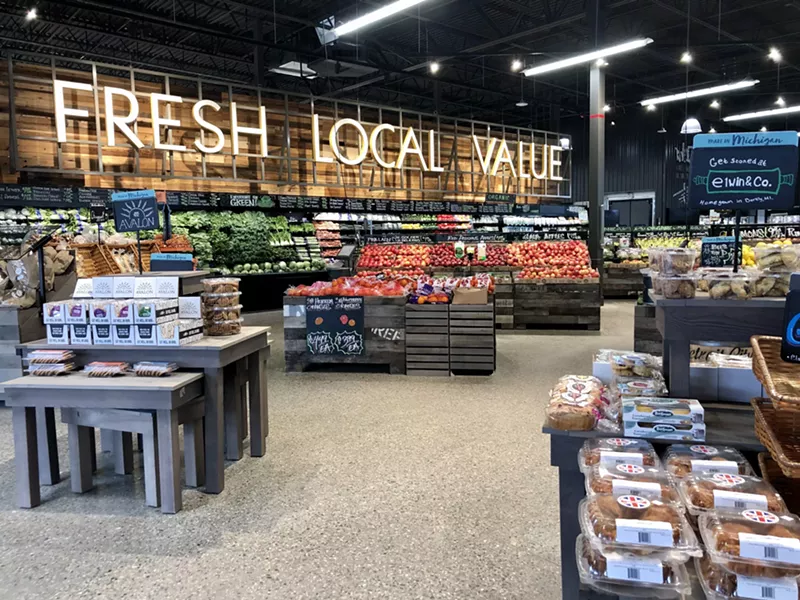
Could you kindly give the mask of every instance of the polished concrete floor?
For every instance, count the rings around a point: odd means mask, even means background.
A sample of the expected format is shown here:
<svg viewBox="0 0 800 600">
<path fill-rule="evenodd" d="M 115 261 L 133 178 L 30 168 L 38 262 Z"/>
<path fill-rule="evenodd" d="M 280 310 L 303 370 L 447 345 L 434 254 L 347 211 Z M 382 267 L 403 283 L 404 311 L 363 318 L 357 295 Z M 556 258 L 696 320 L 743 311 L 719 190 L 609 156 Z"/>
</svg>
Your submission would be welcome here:
<svg viewBox="0 0 800 600">
<path fill-rule="evenodd" d="M 549 439 L 539 432 L 549 387 L 561 373 L 589 373 L 594 349 L 632 347 L 633 302 L 619 301 L 604 306 L 602 332 L 555 335 L 503 334 L 498 337 L 498 371 L 490 378 L 415 378 L 403 376 L 317 373 L 285 376 L 282 372 L 282 334 L 278 320 L 269 374 L 270 432 L 267 457 L 227 465 L 225 493 L 213 497 L 191 489 L 184 492 L 184 510 L 173 517 L 144 507 L 141 471 L 127 477 L 114 475 L 107 456 L 102 458 L 96 489 L 80 497 L 70 492 L 68 480 L 43 491 L 43 505 L 33 510 L 18 510 L 14 503 L 13 445 L 9 410 L 0 408 L 0 599 L 260 599 L 553 599 L 560 598 L 557 474 L 549 465 Z M 66 435 L 60 428 L 61 466 L 66 479 Z"/>
</svg>

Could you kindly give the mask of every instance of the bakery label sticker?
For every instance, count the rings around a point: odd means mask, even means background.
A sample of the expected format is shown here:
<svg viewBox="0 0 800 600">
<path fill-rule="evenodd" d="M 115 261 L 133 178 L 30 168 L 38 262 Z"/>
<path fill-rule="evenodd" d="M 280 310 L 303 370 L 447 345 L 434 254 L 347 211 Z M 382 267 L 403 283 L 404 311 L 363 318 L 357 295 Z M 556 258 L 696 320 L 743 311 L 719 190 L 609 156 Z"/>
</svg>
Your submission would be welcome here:
<svg viewBox="0 0 800 600">
<path fill-rule="evenodd" d="M 606 575 L 610 579 L 639 582 L 644 583 L 663 584 L 663 566 L 660 560 L 654 559 L 648 559 L 624 557 L 617 555 L 610 555 L 606 557 L 607 567 Z"/>
<path fill-rule="evenodd" d="M 625 463 L 616 465 L 616 470 L 622 473 L 634 475 L 644 474 L 645 470 L 642 466 L 637 465 L 628 463 Z"/>
<path fill-rule="evenodd" d="M 758 509 L 749 509 L 751 510 L 746 510 L 741 513 L 744 517 L 754 522 L 762 524 L 776 524 L 780 519 L 774 514 L 770 512 Z"/>
<path fill-rule="evenodd" d="M 703 445 L 694 445 L 689 448 L 691 452 L 698 453 L 708 455 L 717 455 L 719 452 L 717 448 L 709 446 Z"/>
<path fill-rule="evenodd" d="M 691 460 L 692 472 L 717 473 L 739 474 L 739 465 L 734 461 L 695 460 Z"/>
<path fill-rule="evenodd" d="M 620 543 L 636 545 L 645 545 L 663 547 L 673 547 L 673 529 L 671 524 L 667 522 L 657 521 L 648 521 L 633 519 L 616 519 L 616 541 Z M 639 497 L 639 500 L 649 503 L 646 499 Z"/>
<path fill-rule="evenodd" d="M 656 482 L 642 482 L 623 480 L 612 480 L 612 493 L 615 497 L 634 496 L 641 497 L 650 500 L 661 500 L 661 485 Z"/>
<path fill-rule="evenodd" d="M 800 539 L 745 533 L 739 533 L 740 557 L 745 558 L 796 565 L 800 564 Z"/>
<path fill-rule="evenodd" d="M 643 465 L 643 456 L 641 453 L 633 452 L 620 452 L 600 451 L 600 465 L 608 467 L 622 464 Z"/>
<path fill-rule="evenodd" d="M 733 487 L 745 483 L 745 479 L 738 475 L 733 475 L 726 473 L 714 473 L 711 478 L 714 482 L 727 487 Z"/>
<path fill-rule="evenodd" d="M 752 509 L 766 510 L 768 507 L 767 497 L 759 494 L 754 494 L 734 492 L 727 490 L 718 490 L 713 490 L 714 504 L 714 508 Z"/>
<path fill-rule="evenodd" d="M 797 600 L 798 596 L 798 589 L 797 580 L 792 578 L 771 579 L 756 577 L 745 577 L 737 574 L 737 586 L 736 593 L 739 598 L 751 600 Z"/>
<path fill-rule="evenodd" d="M 619 447 L 624 446 L 629 446 L 634 444 L 635 442 L 632 440 L 621 438 L 609 438 L 603 440 L 602 439 L 603 443 L 610 445 Z"/>
</svg>

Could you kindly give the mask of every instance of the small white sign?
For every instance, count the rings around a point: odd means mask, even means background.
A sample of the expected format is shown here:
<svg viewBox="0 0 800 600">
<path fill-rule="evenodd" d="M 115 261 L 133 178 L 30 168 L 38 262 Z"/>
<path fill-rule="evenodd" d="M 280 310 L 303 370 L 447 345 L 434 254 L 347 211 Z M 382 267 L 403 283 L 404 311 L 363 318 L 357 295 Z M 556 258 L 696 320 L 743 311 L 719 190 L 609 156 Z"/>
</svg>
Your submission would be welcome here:
<svg viewBox="0 0 800 600">
<path fill-rule="evenodd" d="M 600 451 L 600 466 L 611 467 L 622 464 L 631 464 L 641 466 L 643 465 L 643 454 L 636 452 L 618 452 Z"/>
<path fill-rule="evenodd" d="M 78 279 L 73 293 L 72 297 L 78 299 L 93 298 L 93 280 L 89 278 L 84 278 L 82 279 Z"/>
<path fill-rule="evenodd" d="M 739 533 L 740 551 L 740 557 L 774 562 L 779 562 L 791 564 L 800 564 L 800 539 L 745 533 Z"/>
<path fill-rule="evenodd" d="M 653 521 L 648 521 L 632 519 L 616 519 L 616 542 L 637 545 L 644 545 L 664 547 L 674 547 L 672 526 L 669 522 Z"/>
<path fill-rule="evenodd" d="M 661 561 L 654 559 L 642 559 L 627 557 L 616 555 L 606 555 L 607 567 L 607 577 L 611 579 L 647 583 L 660 584 L 664 584 L 663 573 L 663 566 Z"/>
<path fill-rule="evenodd" d="M 92 287 L 93 285 L 92 294 L 93 298 L 113 298 L 114 286 L 114 277 L 96 277 L 92 279 Z"/>
<path fill-rule="evenodd" d="M 660 500 L 662 494 L 661 485 L 656 482 L 646 482 L 626 480 L 615 480 L 612 480 L 612 494 L 615 496 L 622 496 L 627 495 L 640 496 L 652 500 Z"/>
<path fill-rule="evenodd" d="M 179 278 L 176 276 L 168 276 L 166 277 L 156 277 L 156 297 L 161 298 L 179 298 Z"/>
<path fill-rule="evenodd" d="M 157 278 L 153 277 L 135 277 L 134 298 L 140 299 L 155 298 L 156 296 L 156 284 Z"/>
<path fill-rule="evenodd" d="M 113 294 L 114 298 L 121 299 L 134 298 L 135 284 L 137 278 L 129 276 L 114 276 L 114 283 Z"/>
<path fill-rule="evenodd" d="M 695 460 L 691 460 L 692 472 L 715 473 L 739 474 L 739 465 L 734 461 Z"/>
<path fill-rule="evenodd" d="M 737 578 L 737 588 L 736 593 L 739 598 L 754 600 L 797 600 L 798 596 L 798 587 L 796 579 L 790 578 L 773 579 L 752 577 L 739 576 Z"/>
<path fill-rule="evenodd" d="M 766 496 L 758 494 L 741 493 L 725 490 L 714 489 L 713 492 L 715 508 L 755 509 L 768 510 L 768 501 Z"/>
</svg>

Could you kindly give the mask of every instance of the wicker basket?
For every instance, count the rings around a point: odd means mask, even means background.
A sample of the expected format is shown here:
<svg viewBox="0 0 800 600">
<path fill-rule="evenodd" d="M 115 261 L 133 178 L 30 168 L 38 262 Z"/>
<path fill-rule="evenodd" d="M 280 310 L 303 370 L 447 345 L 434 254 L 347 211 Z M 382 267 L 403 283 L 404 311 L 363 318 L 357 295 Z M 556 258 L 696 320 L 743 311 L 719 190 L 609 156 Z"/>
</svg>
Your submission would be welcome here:
<svg viewBox="0 0 800 600">
<path fill-rule="evenodd" d="M 76 269 L 79 278 L 88 278 L 118 274 L 121 272 L 117 264 L 103 249 L 99 244 L 93 243 L 87 244 L 73 244 L 69 247 L 75 250 L 76 258 Z"/>
<path fill-rule="evenodd" d="M 763 479 L 772 485 L 781 496 L 786 504 L 790 512 L 797 514 L 800 510 L 800 482 L 785 476 L 777 462 L 770 457 L 768 453 L 759 453 L 758 458 L 761 474 Z"/>
<path fill-rule="evenodd" d="M 785 475 L 790 478 L 800 478 L 800 423 L 800 412 L 794 411 L 778 411 L 767 398 L 753 398 L 751 402 L 755 415 L 755 431 L 758 438 L 767 449 L 770 455 L 778 464 Z"/>
<path fill-rule="evenodd" d="M 753 372 L 764 387 L 766 392 L 777 409 L 792 411 L 800 411 L 800 364 L 784 362 L 781 358 L 781 338 L 768 336 L 754 336 L 750 338 L 753 351 Z"/>
</svg>

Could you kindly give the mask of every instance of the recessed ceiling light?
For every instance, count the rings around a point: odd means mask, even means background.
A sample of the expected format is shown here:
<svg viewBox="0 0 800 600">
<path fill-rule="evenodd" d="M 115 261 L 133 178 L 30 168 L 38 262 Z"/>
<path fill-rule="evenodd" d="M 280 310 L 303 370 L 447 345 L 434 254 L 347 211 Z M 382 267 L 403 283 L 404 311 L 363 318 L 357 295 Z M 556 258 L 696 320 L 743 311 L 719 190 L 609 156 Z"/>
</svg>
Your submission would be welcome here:
<svg viewBox="0 0 800 600">
<path fill-rule="evenodd" d="M 712 133 L 717 133 L 716 129 L 713 126 L 709 128 L 708 133 L 714 134 Z"/>
<path fill-rule="evenodd" d="M 648 104 L 650 105 L 647 105 L 646 110 L 651 112 L 656 110 L 656 105 L 652 104 Z"/>
<path fill-rule="evenodd" d="M 37 11 L 38 10 L 34 7 L 27 11 L 25 18 L 28 21 L 35 20 L 38 16 Z"/>
<path fill-rule="evenodd" d="M 781 61 L 782 59 L 782 55 L 779 49 L 775 47 L 771 47 L 768 54 L 768 58 L 772 60 L 777 63 Z"/>
<path fill-rule="evenodd" d="M 516 103 L 516 106 L 521 108 L 523 107 L 527 107 L 528 105 L 528 103 L 522 99 Z"/>
<path fill-rule="evenodd" d="M 523 65 L 522 61 L 519 59 L 514 59 L 511 64 L 511 71 L 516 72 L 522 69 Z"/>
<path fill-rule="evenodd" d="M 692 62 L 693 58 L 692 54 L 688 51 L 686 51 L 681 55 L 680 59 L 680 63 L 688 64 Z"/>
<path fill-rule="evenodd" d="M 429 68 L 430 72 L 434 74 L 438 73 L 440 69 L 440 63 L 436 61 L 434 61 L 430 63 Z"/>
<path fill-rule="evenodd" d="M 716 109 L 720 108 L 720 103 L 719 101 L 715 99 L 710 103 L 710 107 Z"/>
<path fill-rule="evenodd" d="M 787 106 L 786 105 L 786 103 L 783 97 L 781 96 L 780 96 L 776 99 L 775 104 L 777 105 L 781 107 Z"/>
<path fill-rule="evenodd" d="M 611 110 L 611 109 L 610 105 L 606 104 L 603 107 L 603 112 L 610 112 Z"/>
<path fill-rule="evenodd" d="M 762 126 L 760 129 L 761 132 L 765 132 L 769 130 L 767 128 L 766 126 Z"/>
</svg>

